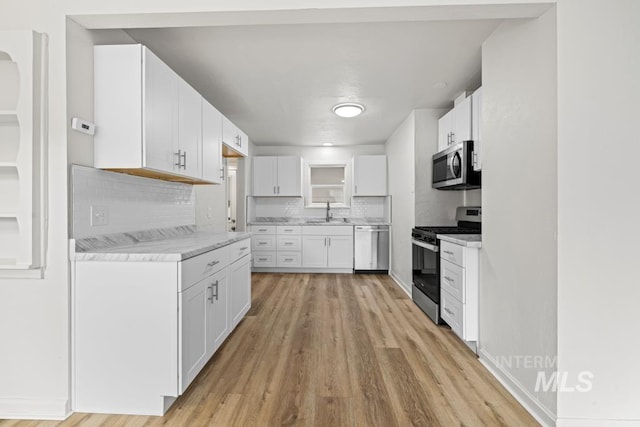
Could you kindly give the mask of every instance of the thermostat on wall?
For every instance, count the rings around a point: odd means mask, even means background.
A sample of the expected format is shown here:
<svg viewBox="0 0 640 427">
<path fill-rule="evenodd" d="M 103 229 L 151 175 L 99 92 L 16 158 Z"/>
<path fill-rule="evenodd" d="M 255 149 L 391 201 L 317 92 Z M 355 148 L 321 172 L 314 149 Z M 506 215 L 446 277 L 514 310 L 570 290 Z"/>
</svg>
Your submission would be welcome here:
<svg viewBox="0 0 640 427">
<path fill-rule="evenodd" d="M 74 117 L 72 120 L 72 129 L 84 133 L 91 135 L 95 135 L 95 124 L 81 119 L 79 118 Z"/>
</svg>

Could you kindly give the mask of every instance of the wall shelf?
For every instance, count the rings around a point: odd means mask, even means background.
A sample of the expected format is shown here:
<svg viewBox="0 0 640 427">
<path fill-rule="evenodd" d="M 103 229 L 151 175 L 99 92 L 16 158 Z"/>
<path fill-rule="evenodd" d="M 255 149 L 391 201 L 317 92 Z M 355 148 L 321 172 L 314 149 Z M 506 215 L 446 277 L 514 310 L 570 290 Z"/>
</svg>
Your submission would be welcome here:
<svg viewBox="0 0 640 427">
<path fill-rule="evenodd" d="M 44 264 L 46 201 L 45 186 L 46 172 L 46 129 L 47 81 L 46 65 L 47 39 L 45 35 L 30 31 L 0 31 L 0 195 L 0 277 L 42 277 L 41 270 Z"/>
</svg>

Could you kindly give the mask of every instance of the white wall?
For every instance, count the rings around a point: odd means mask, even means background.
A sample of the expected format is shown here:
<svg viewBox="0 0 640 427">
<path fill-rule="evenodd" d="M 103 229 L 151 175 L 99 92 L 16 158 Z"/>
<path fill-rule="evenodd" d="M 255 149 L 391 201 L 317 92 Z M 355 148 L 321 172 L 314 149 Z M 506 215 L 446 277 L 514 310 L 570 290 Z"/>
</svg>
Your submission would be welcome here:
<svg viewBox="0 0 640 427">
<path fill-rule="evenodd" d="M 567 372 L 572 380 L 581 370 L 594 373 L 591 392 L 559 392 L 558 397 L 558 426 L 640 425 L 640 375 L 638 330 L 640 323 L 640 280 L 638 274 L 640 230 L 638 223 L 639 198 L 637 161 L 640 157 L 640 141 L 636 127 L 640 113 L 640 2 L 633 0 L 594 0 L 587 2 L 576 0 L 562 0 L 558 6 L 558 116 L 559 120 L 558 175 L 558 365 L 560 372 Z"/>
<path fill-rule="evenodd" d="M 455 208 L 464 204 L 464 191 L 447 191 L 432 189 L 432 157 L 438 150 L 438 120 L 448 111 L 439 109 L 421 109 L 415 111 L 415 157 L 414 161 L 415 169 L 415 207 L 409 207 L 415 210 L 415 225 L 455 225 Z"/>
<path fill-rule="evenodd" d="M 412 257 L 411 230 L 415 224 L 415 172 L 414 154 L 416 133 L 415 129 L 416 115 L 413 111 L 396 130 L 387 141 L 385 147 L 388 160 L 388 187 L 392 200 L 391 214 L 392 218 L 392 226 L 390 232 L 390 275 L 409 293 L 411 292 L 412 274 Z"/>
<path fill-rule="evenodd" d="M 556 160 L 557 143 L 556 94 L 556 21 L 554 8 L 538 19 L 505 22 L 484 42 L 482 55 L 483 103 L 483 246 L 481 252 L 480 324 L 479 346 L 481 358 L 488 363 L 495 362 L 494 368 L 502 379 L 508 380 L 548 421 L 553 419 L 556 409 L 556 393 L 534 391 L 538 372 L 543 369 L 549 377 L 555 369 L 553 361 L 557 354 L 557 295 L 556 192 L 557 181 Z M 535 357 L 547 357 L 551 366 L 532 366 Z"/>
</svg>

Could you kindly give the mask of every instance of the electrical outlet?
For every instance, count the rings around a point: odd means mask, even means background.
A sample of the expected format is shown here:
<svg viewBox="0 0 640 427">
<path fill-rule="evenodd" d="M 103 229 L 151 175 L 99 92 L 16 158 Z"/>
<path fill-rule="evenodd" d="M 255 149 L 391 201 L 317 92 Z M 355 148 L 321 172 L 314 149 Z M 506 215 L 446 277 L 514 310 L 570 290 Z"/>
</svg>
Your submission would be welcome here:
<svg viewBox="0 0 640 427">
<path fill-rule="evenodd" d="M 91 206 L 91 226 L 101 226 L 108 225 L 108 207 L 104 206 Z"/>
</svg>

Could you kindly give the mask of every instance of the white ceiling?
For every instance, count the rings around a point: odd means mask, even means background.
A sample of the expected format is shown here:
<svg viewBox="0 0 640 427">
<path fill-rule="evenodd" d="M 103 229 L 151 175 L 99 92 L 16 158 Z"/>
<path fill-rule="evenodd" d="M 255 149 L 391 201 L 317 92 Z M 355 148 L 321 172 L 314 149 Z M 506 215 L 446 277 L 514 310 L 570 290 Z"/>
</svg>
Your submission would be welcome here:
<svg viewBox="0 0 640 427">
<path fill-rule="evenodd" d="M 378 144 L 384 142 L 414 108 L 451 108 L 453 98 L 463 90 L 476 88 L 480 85 L 481 44 L 501 21 L 496 19 L 477 20 L 327 24 L 259 25 L 145 29 L 126 30 L 135 40 L 146 45 L 220 110 L 248 134 L 253 143 L 260 145 L 319 145 L 327 141 L 339 145 Z M 331 112 L 331 106 L 342 101 L 362 102 L 367 109 L 362 116 L 352 119 L 339 118 Z M 447 82 L 447 87 L 438 89 L 433 86 L 439 82 Z"/>
</svg>

